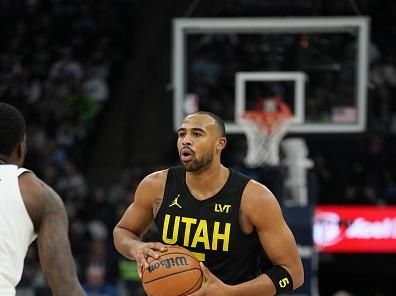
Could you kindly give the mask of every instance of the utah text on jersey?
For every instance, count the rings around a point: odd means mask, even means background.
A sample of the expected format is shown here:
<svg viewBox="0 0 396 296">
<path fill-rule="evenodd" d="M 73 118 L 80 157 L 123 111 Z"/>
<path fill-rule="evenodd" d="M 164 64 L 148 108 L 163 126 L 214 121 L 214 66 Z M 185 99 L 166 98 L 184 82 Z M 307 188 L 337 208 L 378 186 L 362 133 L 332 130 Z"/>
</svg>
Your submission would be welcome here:
<svg viewBox="0 0 396 296">
<path fill-rule="evenodd" d="M 200 219 L 178 216 L 173 216 L 166 214 L 165 216 L 162 237 L 163 241 L 168 244 L 176 244 L 179 236 L 183 239 L 183 246 L 188 247 L 195 248 L 200 244 L 206 250 L 217 250 L 228 251 L 229 247 L 231 224 L 218 221 L 209 221 L 204 219 Z M 219 242 L 222 242 L 222 247 L 219 247 Z M 180 233 L 183 231 L 184 229 L 184 233 Z"/>
</svg>

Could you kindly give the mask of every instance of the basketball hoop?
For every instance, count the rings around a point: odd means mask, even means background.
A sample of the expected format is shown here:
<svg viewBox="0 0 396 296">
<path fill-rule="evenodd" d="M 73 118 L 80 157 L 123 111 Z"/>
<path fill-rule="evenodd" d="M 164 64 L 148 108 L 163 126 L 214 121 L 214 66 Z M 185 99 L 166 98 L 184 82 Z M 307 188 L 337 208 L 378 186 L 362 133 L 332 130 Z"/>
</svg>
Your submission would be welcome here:
<svg viewBox="0 0 396 296">
<path fill-rule="evenodd" d="M 261 111 L 246 111 L 242 117 L 240 122 L 244 129 L 247 140 L 247 154 L 244 160 L 246 166 L 251 167 L 259 167 L 265 164 L 274 166 L 279 164 L 279 148 L 280 142 L 286 133 L 289 126 L 292 115 L 289 107 L 282 102 L 282 106 L 276 111 L 269 112 Z"/>
</svg>

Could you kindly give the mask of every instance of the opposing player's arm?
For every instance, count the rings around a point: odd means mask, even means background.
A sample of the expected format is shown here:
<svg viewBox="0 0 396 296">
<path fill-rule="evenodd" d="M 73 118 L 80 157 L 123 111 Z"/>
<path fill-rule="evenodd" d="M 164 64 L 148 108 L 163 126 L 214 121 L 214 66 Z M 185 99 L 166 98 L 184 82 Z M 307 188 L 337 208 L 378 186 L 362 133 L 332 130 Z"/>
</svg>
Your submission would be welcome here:
<svg viewBox="0 0 396 296">
<path fill-rule="evenodd" d="M 38 235 L 38 246 L 40 261 L 43 269 L 54 295 L 85 295 L 79 283 L 68 237 L 68 220 L 66 211 L 62 201 L 56 192 L 46 185 L 44 185 L 44 207 Z"/>
<path fill-rule="evenodd" d="M 58 194 L 46 184 L 30 173 L 24 173 L 20 178 L 20 187 L 23 198 L 36 229 L 38 236 L 37 240 L 40 263 L 45 274 L 52 292 L 54 296 L 71 295 L 85 295 L 85 294 L 79 283 L 68 237 L 68 217 L 63 203 Z"/>
<path fill-rule="evenodd" d="M 139 267 L 138 269 L 139 273 L 142 266 L 148 266 L 147 257 L 157 258 L 156 250 L 164 250 L 164 245 L 159 243 L 142 243 L 141 238 L 150 226 L 154 219 L 155 211 L 155 205 L 159 203 L 163 196 L 167 172 L 168 171 L 160 171 L 152 174 L 143 179 L 138 186 L 134 195 L 134 201 L 128 208 L 119 222 L 116 226 L 113 232 L 115 248 L 125 257 L 131 259 L 136 259 Z"/>
<path fill-rule="evenodd" d="M 244 293 L 236 293 L 236 295 L 273 295 L 278 291 L 286 292 L 297 288 L 302 285 L 304 276 L 303 268 L 294 237 L 291 231 L 284 220 L 279 204 L 271 192 L 264 186 L 254 181 L 250 181 L 247 186 L 244 193 L 242 203 L 242 211 L 251 224 L 256 230 L 263 248 L 275 267 L 252 281 L 239 285 L 238 290 Z"/>
</svg>

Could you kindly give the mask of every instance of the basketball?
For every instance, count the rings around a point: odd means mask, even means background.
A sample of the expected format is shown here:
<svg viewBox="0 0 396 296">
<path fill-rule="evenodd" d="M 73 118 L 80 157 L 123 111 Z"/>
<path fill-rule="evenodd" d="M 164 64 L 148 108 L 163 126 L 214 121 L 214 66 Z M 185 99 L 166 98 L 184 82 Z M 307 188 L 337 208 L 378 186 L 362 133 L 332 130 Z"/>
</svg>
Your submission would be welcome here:
<svg viewBox="0 0 396 296">
<path fill-rule="evenodd" d="M 201 286 L 203 277 L 199 262 L 195 257 L 192 252 L 182 247 L 176 246 L 168 246 L 168 251 L 159 253 L 160 257 L 150 263 L 148 268 L 143 270 L 142 275 L 142 282 L 144 289 L 149 296 L 178 296 L 187 295 L 198 290 Z"/>
</svg>

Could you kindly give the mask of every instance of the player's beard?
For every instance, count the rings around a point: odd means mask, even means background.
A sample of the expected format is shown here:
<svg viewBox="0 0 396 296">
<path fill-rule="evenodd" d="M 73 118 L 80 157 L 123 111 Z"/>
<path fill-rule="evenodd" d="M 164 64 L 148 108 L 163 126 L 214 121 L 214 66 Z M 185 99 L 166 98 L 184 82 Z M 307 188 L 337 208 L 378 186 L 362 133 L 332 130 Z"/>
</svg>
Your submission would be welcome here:
<svg viewBox="0 0 396 296">
<path fill-rule="evenodd" d="M 186 170 L 186 171 L 191 172 L 195 172 L 200 170 L 203 168 L 213 160 L 214 156 L 214 154 L 212 153 L 207 153 L 200 159 L 193 159 L 192 161 L 185 163 L 186 162 L 182 162 L 182 164 Z"/>
</svg>

